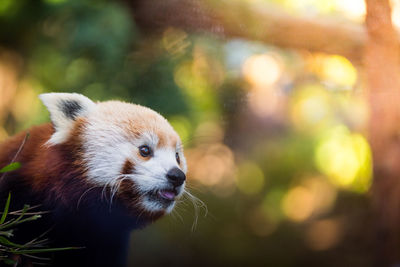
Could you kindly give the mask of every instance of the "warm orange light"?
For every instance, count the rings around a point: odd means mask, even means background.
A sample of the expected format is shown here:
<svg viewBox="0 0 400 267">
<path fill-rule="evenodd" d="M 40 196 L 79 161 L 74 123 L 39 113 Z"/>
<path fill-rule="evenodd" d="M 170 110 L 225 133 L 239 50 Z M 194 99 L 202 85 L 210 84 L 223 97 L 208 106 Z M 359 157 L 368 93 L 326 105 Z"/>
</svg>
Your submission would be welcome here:
<svg viewBox="0 0 400 267">
<path fill-rule="evenodd" d="M 8 136 L 7 132 L 6 131 L 3 127 L 0 126 L 0 142 L 3 142 Z"/>
<path fill-rule="evenodd" d="M 399 28 L 400 26 L 400 2 L 397 0 L 393 0 L 389 2 L 391 2 L 392 12 L 392 21 L 395 26 Z"/>
<path fill-rule="evenodd" d="M 304 221 L 312 215 L 317 215 L 329 211 L 332 207 L 336 198 L 336 191 L 334 187 L 325 181 L 323 177 L 311 177 L 305 179 L 301 184 L 289 190 L 283 199 L 282 203 L 282 209 L 285 215 L 291 220 L 298 222 Z"/>
<path fill-rule="evenodd" d="M 195 148 L 189 149 L 186 150 L 185 154 L 188 161 L 189 169 L 188 177 L 195 180 L 201 184 L 209 188 L 214 193 L 219 196 L 228 196 L 234 192 L 235 168 L 233 153 L 230 148 L 220 143 L 215 143 L 213 144 L 208 144 L 200 145 Z"/>
<path fill-rule="evenodd" d="M 16 119 L 21 123 L 29 121 L 29 119 L 35 116 L 39 112 L 40 104 L 39 98 L 37 96 L 37 92 L 33 88 L 29 81 L 22 81 L 19 86 L 18 90 L 12 105 L 11 110 Z"/>
<path fill-rule="evenodd" d="M 277 88 L 273 87 L 269 88 L 264 87 L 260 88 L 253 88 L 249 94 L 248 99 L 249 106 L 252 111 L 258 116 L 263 117 L 274 115 L 280 111 L 281 111 L 284 105 L 285 101 L 285 97 L 279 93 Z"/>
<path fill-rule="evenodd" d="M 277 82 L 281 75 L 282 71 L 282 67 L 275 57 L 268 54 L 264 54 L 260 55 L 255 55 L 246 60 L 243 66 L 243 74 L 245 78 L 248 82 L 254 86 L 259 87 L 266 87 L 270 86 L 276 82 Z"/>
<path fill-rule="evenodd" d="M 366 13 L 366 8 L 365 1 L 363 0 L 336 0 L 336 4 L 337 8 L 338 9 L 351 19 L 361 22 L 364 18 Z"/>
<path fill-rule="evenodd" d="M 288 218 L 294 221 L 298 222 L 303 221 L 309 217 L 312 213 L 313 209 L 313 198 L 312 194 L 310 190 L 302 186 L 298 186 L 290 190 L 283 200 L 282 207 L 284 212 Z"/>
</svg>

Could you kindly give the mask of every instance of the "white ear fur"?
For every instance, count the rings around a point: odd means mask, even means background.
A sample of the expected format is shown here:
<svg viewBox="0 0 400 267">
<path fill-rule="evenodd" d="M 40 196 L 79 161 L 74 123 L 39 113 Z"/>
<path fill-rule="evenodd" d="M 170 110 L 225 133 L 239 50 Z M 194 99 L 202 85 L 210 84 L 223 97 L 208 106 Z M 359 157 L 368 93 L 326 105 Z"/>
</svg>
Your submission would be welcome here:
<svg viewBox="0 0 400 267">
<path fill-rule="evenodd" d="M 55 128 L 55 132 L 47 143 L 52 144 L 57 144 L 61 143 L 66 140 L 69 133 L 73 126 L 75 120 L 79 117 L 83 117 L 95 108 L 96 104 L 88 98 L 80 94 L 74 93 L 47 93 L 39 95 L 39 97 L 50 113 L 50 117 L 53 124 Z"/>
</svg>

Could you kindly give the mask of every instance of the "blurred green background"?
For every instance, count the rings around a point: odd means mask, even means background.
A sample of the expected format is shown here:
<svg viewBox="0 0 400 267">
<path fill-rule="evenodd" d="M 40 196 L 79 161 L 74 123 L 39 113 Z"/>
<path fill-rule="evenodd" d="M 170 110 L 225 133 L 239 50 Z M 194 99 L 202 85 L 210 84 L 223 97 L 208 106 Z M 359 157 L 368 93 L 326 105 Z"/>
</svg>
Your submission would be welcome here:
<svg viewBox="0 0 400 267">
<path fill-rule="evenodd" d="M 164 27 L 154 30 L 146 28 L 135 20 L 135 1 L 23 0 L 1 0 L 0 6 L 0 142 L 24 128 L 50 120 L 45 108 L 36 96 L 44 92 L 77 92 L 99 101 L 117 99 L 149 106 L 167 117 L 184 141 L 189 167 L 189 189 L 208 206 L 198 206 L 198 220 L 192 203 L 187 199 L 180 202 L 172 214 L 143 230 L 132 233 L 129 266 L 370 266 L 372 239 L 370 231 L 369 190 L 371 183 L 371 154 L 369 145 L 364 136 L 368 111 L 363 91 L 365 84 L 358 66 L 341 56 L 288 49 L 243 39 L 217 36 L 175 27 Z M 363 0 L 269 0 L 262 0 L 292 14 L 328 16 L 360 24 L 366 11 Z M 250 4 L 256 1 L 242 1 Z"/>
</svg>

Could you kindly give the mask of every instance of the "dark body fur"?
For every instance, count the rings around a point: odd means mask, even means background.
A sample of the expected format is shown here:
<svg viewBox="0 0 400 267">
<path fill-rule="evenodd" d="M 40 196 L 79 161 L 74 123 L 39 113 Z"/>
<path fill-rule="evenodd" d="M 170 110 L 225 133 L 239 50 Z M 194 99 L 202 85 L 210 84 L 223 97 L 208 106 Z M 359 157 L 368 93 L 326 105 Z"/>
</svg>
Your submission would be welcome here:
<svg viewBox="0 0 400 267">
<path fill-rule="evenodd" d="M 52 266 L 124 266 L 127 252 L 129 233 L 133 229 L 142 227 L 156 218 L 137 216 L 126 210 L 126 206 L 115 198 L 111 207 L 109 201 L 102 196 L 103 188 L 88 183 L 81 156 L 82 152 L 79 137 L 80 126 L 79 122 L 74 129 L 70 139 L 62 144 L 50 146 L 44 145 L 54 131 L 53 126 L 48 124 L 32 128 L 29 132 L 29 137 L 15 160 L 23 165 L 20 169 L 6 174 L 0 182 L 0 198 L 2 207 L 9 192 L 11 192 L 11 210 L 16 210 L 22 208 L 24 204 L 35 205 L 40 205 L 38 210 L 50 212 L 37 221 L 22 224 L 15 233 L 15 242 L 23 243 L 31 240 L 48 231 L 45 237 L 49 239 L 49 247 L 85 247 L 81 249 L 62 252 L 56 252 L 52 254 Z M 16 154 L 26 135 L 26 131 L 6 141 L 0 145 L 0 168 L 10 163 Z M 106 191 L 106 198 L 110 196 Z"/>
</svg>

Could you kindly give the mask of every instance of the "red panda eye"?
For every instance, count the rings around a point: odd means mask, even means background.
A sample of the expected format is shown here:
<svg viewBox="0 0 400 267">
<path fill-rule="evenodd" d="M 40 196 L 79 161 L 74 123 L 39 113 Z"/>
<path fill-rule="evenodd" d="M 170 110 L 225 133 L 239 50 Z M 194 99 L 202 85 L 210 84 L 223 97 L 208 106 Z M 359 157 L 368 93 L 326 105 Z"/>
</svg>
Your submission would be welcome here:
<svg viewBox="0 0 400 267">
<path fill-rule="evenodd" d="M 180 158 L 178 152 L 177 151 L 175 157 L 176 155 L 176 160 L 179 165 L 180 163 Z"/>
<path fill-rule="evenodd" d="M 152 152 L 149 146 L 145 145 L 139 147 L 139 151 L 141 156 L 146 157 L 150 156 L 152 153 Z"/>
</svg>

